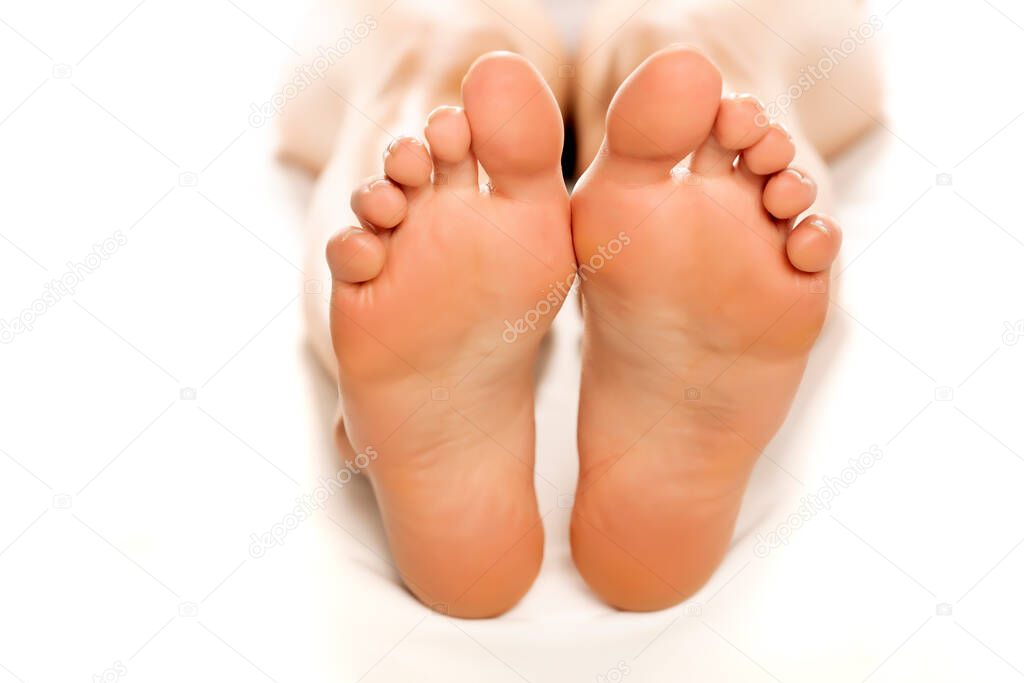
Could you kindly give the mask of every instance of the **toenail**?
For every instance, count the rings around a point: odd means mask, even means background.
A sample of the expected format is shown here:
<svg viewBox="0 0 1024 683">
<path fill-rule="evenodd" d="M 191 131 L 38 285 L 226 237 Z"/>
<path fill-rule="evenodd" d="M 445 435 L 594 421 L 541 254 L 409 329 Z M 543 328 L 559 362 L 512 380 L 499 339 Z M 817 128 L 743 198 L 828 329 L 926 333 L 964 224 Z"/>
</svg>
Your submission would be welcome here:
<svg viewBox="0 0 1024 683">
<path fill-rule="evenodd" d="M 773 124 L 773 128 L 779 130 L 782 134 L 786 136 L 787 140 L 793 141 L 793 136 L 785 126 L 778 123 Z"/>
<path fill-rule="evenodd" d="M 817 229 L 827 236 L 831 235 L 831 231 L 828 225 L 823 221 L 819 219 L 814 219 L 809 222 L 809 225 Z"/>
<path fill-rule="evenodd" d="M 399 151 L 403 142 L 409 142 L 411 143 L 416 141 L 416 139 L 410 136 L 398 136 L 391 141 L 386 148 L 385 153 L 393 153 Z"/>
<path fill-rule="evenodd" d="M 816 186 L 815 181 L 802 171 L 795 168 L 788 168 L 783 172 L 793 174 L 801 184 L 807 185 L 812 187 Z"/>
<path fill-rule="evenodd" d="M 763 107 L 763 104 L 759 97 L 751 93 L 739 92 L 735 92 L 726 96 L 726 99 L 735 100 L 751 100 L 759 106 Z"/>
<path fill-rule="evenodd" d="M 441 114 L 454 113 L 456 114 L 461 112 L 463 108 L 451 105 L 444 105 L 446 106 L 441 106 L 436 109 L 429 115 L 427 120 L 428 124 Z"/>
<path fill-rule="evenodd" d="M 353 236 L 357 234 L 364 234 L 369 231 L 359 227 L 353 227 L 343 232 L 340 237 L 340 241 L 343 242 Z"/>
</svg>

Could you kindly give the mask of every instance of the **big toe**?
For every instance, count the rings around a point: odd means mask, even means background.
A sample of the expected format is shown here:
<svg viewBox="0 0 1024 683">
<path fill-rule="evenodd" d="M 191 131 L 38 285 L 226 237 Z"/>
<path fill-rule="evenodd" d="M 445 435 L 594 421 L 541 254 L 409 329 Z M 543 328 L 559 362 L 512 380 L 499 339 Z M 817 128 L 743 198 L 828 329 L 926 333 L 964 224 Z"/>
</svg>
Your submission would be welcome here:
<svg viewBox="0 0 1024 683">
<path fill-rule="evenodd" d="M 507 52 L 493 52 L 480 57 L 471 67 L 462 83 L 462 97 L 471 132 L 473 152 L 490 179 L 493 190 L 500 195 L 526 197 L 558 191 L 565 193 L 560 164 L 564 134 L 561 114 L 555 97 L 538 71 L 522 56 Z"/>
<path fill-rule="evenodd" d="M 609 106 L 606 124 L 606 144 L 609 160 L 629 160 L 635 173 L 642 173 L 645 168 L 655 175 L 664 175 L 709 136 L 715 121 L 722 93 L 722 78 L 717 68 L 700 52 L 688 47 L 672 47 L 658 52 L 648 58 L 622 84 Z M 648 162 L 639 165 L 635 161 Z"/>
</svg>

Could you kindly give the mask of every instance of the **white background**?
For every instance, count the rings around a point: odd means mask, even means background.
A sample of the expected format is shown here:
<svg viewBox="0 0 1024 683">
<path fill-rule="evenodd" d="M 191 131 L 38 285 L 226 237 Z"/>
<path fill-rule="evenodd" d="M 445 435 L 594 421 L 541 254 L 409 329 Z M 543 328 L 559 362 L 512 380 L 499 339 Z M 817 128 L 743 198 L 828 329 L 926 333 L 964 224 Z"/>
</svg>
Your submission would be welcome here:
<svg viewBox="0 0 1024 683">
<path fill-rule="evenodd" d="M 366 482 L 352 483 L 260 557 L 250 554 L 251 534 L 268 531 L 337 467 L 329 440 L 334 388 L 318 372 L 303 341 L 300 223 L 306 183 L 272 162 L 272 125 L 250 126 L 250 107 L 273 94 L 302 17 L 298 5 L 237 0 L 0 3 L 0 320 L 15 318 L 104 239 L 121 233 L 126 241 L 68 295 L 40 310 L 31 329 L 0 346 L 0 683 L 105 680 L 286 681 L 416 680 L 561 681 L 625 680 L 862 681 L 1024 680 L 1024 495 L 1024 433 L 1021 423 L 1024 334 L 1004 334 L 1024 319 L 1024 230 L 1020 210 L 1024 99 L 1024 10 L 1011 0 L 877 3 L 887 57 L 888 117 L 835 168 L 846 240 L 841 292 L 792 416 L 758 467 L 730 555 L 706 588 L 678 609 L 643 615 L 618 614 L 596 602 L 571 567 L 566 539 L 568 512 L 558 501 L 574 487 L 573 440 L 579 322 L 571 305 L 558 320 L 554 359 L 539 400 L 538 490 L 549 541 L 542 575 L 523 603 L 498 621 L 464 622 L 432 615 L 396 583 Z M 800 504 L 872 445 L 882 450 L 879 460 L 765 557 L 756 553 L 758 536 L 783 526 Z"/>
</svg>

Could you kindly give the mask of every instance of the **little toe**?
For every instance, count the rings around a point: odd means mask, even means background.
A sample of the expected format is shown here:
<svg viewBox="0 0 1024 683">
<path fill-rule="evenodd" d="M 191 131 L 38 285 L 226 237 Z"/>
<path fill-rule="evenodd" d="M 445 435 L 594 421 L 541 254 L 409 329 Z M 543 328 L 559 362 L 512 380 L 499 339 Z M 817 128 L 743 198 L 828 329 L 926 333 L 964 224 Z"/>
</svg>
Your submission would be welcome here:
<svg viewBox="0 0 1024 683">
<path fill-rule="evenodd" d="M 810 273 L 816 273 L 828 269 L 838 254 L 842 240 L 842 233 L 836 221 L 828 216 L 816 214 L 803 219 L 789 234 L 786 245 L 787 255 L 793 266 L 799 270 Z"/>
<path fill-rule="evenodd" d="M 378 178 L 358 187 L 352 193 L 350 203 L 353 211 L 362 223 L 378 228 L 392 228 L 396 226 L 405 218 L 407 207 L 407 200 L 401 189 L 390 180 Z"/>
<path fill-rule="evenodd" d="M 795 156 L 795 146 L 792 138 L 786 129 L 777 124 L 772 124 L 763 137 L 757 142 L 743 151 L 743 159 L 748 168 L 756 174 L 765 175 L 776 173 L 786 168 L 793 160 Z"/>
<path fill-rule="evenodd" d="M 793 218 L 810 208 L 816 198 L 817 190 L 816 183 L 808 176 L 800 170 L 793 168 L 789 168 L 771 177 L 766 185 L 763 194 L 763 204 L 770 214 L 779 219 L 788 219 Z"/>
<path fill-rule="evenodd" d="M 471 137 L 469 123 L 464 111 L 461 107 L 444 106 L 436 109 L 428 117 L 425 134 L 434 163 L 434 185 L 439 186 L 463 187 L 474 186 L 478 185 L 477 161 L 470 151 Z"/>
<path fill-rule="evenodd" d="M 371 232 L 362 228 L 348 227 L 335 234 L 328 242 L 326 249 L 326 255 L 333 279 L 342 283 L 355 284 L 373 279 L 381 272 L 385 259 L 385 248 L 379 237 Z"/>
<path fill-rule="evenodd" d="M 384 158 L 384 166 L 386 175 L 396 183 L 411 188 L 416 188 L 424 184 L 430 179 L 433 166 L 430 156 L 423 142 L 413 137 L 401 136 L 392 141 L 388 146 Z"/>
</svg>

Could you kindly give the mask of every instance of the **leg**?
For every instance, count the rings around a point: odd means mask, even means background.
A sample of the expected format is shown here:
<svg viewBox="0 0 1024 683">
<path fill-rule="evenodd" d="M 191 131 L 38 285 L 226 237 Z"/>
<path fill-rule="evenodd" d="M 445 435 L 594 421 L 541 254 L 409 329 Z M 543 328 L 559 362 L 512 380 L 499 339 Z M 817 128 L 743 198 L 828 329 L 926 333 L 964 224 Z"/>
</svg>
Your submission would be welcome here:
<svg viewBox="0 0 1024 683">
<path fill-rule="evenodd" d="M 810 91 L 782 115 L 792 136 L 769 119 L 757 98 L 721 95 L 734 86 L 770 97 L 788 76 L 790 59 L 751 37 L 765 27 L 731 2 L 655 2 L 649 4 L 654 12 L 631 38 L 628 25 L 621 30 L 623 45 L 613 44 L 605 61 L 596 54 L 580 74 L 580 112 L 589 98 L 594 109 L 583 116 L 583 161 L 592 161 L 572 194 L 574 244 L 584 274 L 583 293 L 585 328 L 579 431 L 581 469 L 572 526 L 573 556 L 585 579 L 607 602 L 631 610 L 659 609 L 686 599 L 706 581 L 727 549 L 749 474 L 756 458 L 783 422 L 827 310 L 830 266 L 838 250 L 841 235 L 833 219 L 815 214 L 797 220 L 816 200 L 815 176 L 823 171 L 822 154 L 834 152 L 864 126 L 864 113 L 846 119 L 833 112 L 834 129 L 801 125 L 815 107 Z M 646 57 L 647 48 L 681 39 L 694 41 L 724 66 L 721 71 L 701 52 L 676 47 Z M 745 4 L 777 8 L 779 32 L 798 33 L 786 16 L 804 16 L 790 5 L 764 1 Z M 611 101 L 604 123 L 595 118 L 606 98 Z M 714 15 L 731 18 L 728 24 L 700 24 Z M 789 166 L 797 157 L 803 171 Z M 601 254 L 600 266 L 586 269 Z M 675 39 L 664 34 L 676 25 Z"/>
<path fill-rule="evenodd" d="M 333 285 L 329 307 L 314 297 L 309 306 L 312 333 L 326 364 L 338 375 L 341 403 L 337 438 L 343 454 L 365 453 L 373 460 L 368 469 L 397 566 L 408 588 L 430 607 L 463 617 L 491 616 L 510 608 L 527 590 L 539 569 L 544 539 L 533 487 L 533 370 L 540 342 L 554 312 L 533 328 L 509 339 L 505 325 L 535 308 L 553 282 L 564 281 L 573 271 L 567 195 L 561 175 L 562 122 L 559 106 L 541 73 L 522 57 L 509 53 L 480 54 L 496 48 L 523 48 L 518 33 L 482 3 L 466 1 L 453 13 L 466 21 L 452 28 L 453 9 L 421 7 L 410 14 L 396 4 L 358 51 L 362 73 L 350 62 L 334 90 L 345 106 L 309 214 L 310 266 L 321 264 L 325 247 Z M 304 156 L 313 168 L 321 154 L 302 152 L 301 133 L 294 134 L 292 156 Z M 524 3 L 509 4 L 507 16 L 525 15 Z M 394 135 L 425 129 L 426 144 L 418 138 Z M 537 61 L 553 71 L 557 63 L 546 55 Z M 480 188 L 480 169 L 489 186 Z"/>
</svg>

